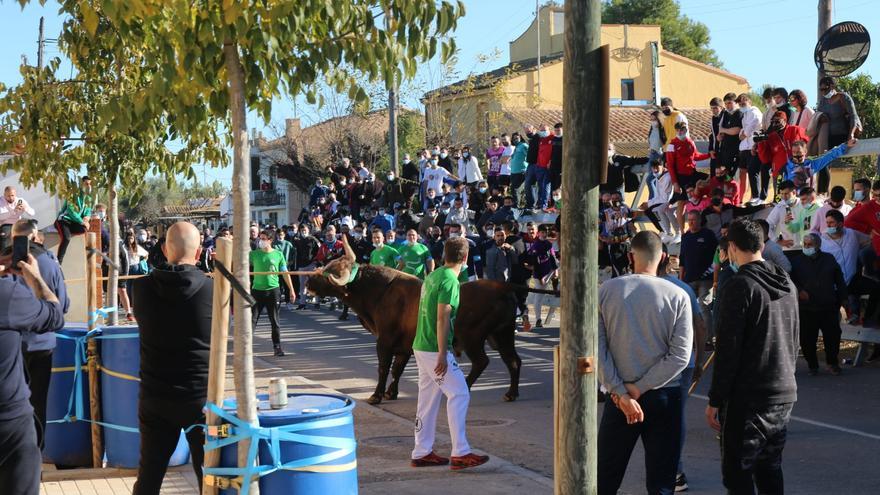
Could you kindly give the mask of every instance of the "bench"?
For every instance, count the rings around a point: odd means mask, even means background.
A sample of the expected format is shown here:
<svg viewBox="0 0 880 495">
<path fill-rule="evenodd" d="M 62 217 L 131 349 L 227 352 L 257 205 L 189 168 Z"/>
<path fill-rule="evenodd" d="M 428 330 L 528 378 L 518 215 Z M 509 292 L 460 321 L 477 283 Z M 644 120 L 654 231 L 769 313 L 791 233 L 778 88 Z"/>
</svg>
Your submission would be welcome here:
<svg viewBox="0 0 880 495">
<path fill-rule="evenodd" d="M 842 334 L 841 339 L 851 341 L 858 342 L 859 346 L 853 364 L 854 367 L 862 366 L 867 355 L 868 349 L 868 344 L 880 344 L 880 329 L 841 324 Z"/>
</svg>

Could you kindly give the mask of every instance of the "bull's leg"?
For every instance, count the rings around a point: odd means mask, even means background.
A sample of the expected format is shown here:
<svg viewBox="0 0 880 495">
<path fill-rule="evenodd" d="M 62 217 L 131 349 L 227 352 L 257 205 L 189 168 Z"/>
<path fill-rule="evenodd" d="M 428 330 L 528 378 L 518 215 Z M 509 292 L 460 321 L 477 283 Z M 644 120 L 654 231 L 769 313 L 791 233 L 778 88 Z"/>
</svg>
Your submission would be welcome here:
<svg viewBox="0 0 880 495">
<path fill-rule="evenodd" d="M 515 348 L 515 338 L 512 333 L 498 338 L 498 351 L 509 371 L 511 383 L 509 389 L 503 398 L 505 402 L 515 401 L 518 397 L 518 388 L 520 372 L 522 363 Z"/>
<path fill-rule="evenodd" d="M 398 354 L 394 356 L 391 374 L 392 376 L 392 381 L 384 395 L 384 399 L 389 400 L 396 400 L 398 397 L 398 388 L 400 379 L 410 358 L 411 354 L 407 353 L 405 354 Z"/>
<path fill-rule="evenodd" d="M 466 382 L 469 389 L 476 381 L 488 365 L 489 359 L 485 351 L 483 342 L 479 342 L 479 344 L 465 349 L 467 355 L 471 362 L 471 370 L 466 378 Z"/>
<path fill-rule="evenodd" d="M 378 373 L 378 382 L 375 390 L 372 396 L 367 399 L 368 404 L 375 405 L 381 403 L 390 368 L 392 363 L 393 355 L 389 345 L 384 345 L 381 341 L 377 341 Z"/>
</svg>

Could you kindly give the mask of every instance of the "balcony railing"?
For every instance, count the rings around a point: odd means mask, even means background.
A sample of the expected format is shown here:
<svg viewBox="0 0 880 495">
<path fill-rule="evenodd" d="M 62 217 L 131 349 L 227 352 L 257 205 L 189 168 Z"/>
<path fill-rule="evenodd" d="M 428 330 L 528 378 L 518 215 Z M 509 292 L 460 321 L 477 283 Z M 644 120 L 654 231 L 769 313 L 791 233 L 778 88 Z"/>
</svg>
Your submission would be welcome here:
<svg viewBox="0 0 880 495">
<path fill-rule="evenodd" d="M 250 202 L 252 206 L 280 206 L 286 204 L 286 195 L 283 194 L 277 191 L 252 191 L 251 193 Z"/>
</svg>

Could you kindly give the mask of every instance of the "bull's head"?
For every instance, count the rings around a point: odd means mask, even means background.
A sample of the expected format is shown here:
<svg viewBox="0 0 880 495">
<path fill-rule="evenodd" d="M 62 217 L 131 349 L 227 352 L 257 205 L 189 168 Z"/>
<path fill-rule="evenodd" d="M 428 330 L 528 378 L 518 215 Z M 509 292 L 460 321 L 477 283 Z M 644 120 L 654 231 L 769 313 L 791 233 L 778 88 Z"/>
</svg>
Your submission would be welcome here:
<svg viewBox="0 0 880 495">
<path fill-rule="evenodd" d="M 308 280 L 308 287 L 310 292 L 321 297 L 341 297 L 345 295 L 345 287 L 350 281 L 351 275 L 356 263 L 356 257 L 347 240 L 346 236 L 343 236 L 343 245 L 345 254 L 341 257 L 334 260 L 329 263 L 320 270 L 320 273 L 310 276 Z"/>
</svg>

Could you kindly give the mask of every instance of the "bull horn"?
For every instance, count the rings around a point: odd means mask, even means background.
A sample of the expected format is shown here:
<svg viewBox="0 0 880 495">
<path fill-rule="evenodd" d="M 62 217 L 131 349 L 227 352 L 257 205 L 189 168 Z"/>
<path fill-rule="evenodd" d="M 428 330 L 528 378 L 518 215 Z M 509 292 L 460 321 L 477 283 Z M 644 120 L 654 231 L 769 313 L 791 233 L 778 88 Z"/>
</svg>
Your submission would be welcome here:
<svg viewBox="0 0 880 495">
<path fill-rule="evenodd" d="M 329 272 L 325 272 L 325 274 L 331 283 L 338 286 L 344 286 L 348 283 L 350 274 L 350 270 L 344 270 L 338 276 L 333 274 Z"/>
</svg>

